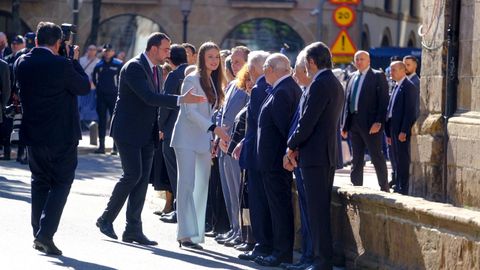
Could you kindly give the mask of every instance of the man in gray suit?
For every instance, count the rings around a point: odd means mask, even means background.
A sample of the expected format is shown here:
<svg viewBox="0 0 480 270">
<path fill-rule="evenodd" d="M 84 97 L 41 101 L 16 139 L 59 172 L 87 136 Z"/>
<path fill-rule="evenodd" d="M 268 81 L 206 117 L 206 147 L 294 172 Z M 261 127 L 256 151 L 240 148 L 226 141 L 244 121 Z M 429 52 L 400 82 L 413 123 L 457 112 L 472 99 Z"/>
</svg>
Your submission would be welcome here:
<svg viewBox="0 0 480 270">
<path fill-rule="evenodd" d="M 221 183 L 227 210 L 231 227 L 231 231 L 226 234 L 216 239 L 218 243 L 229 246 L 233 246 L 241 243 L 241 229 L 239 217 L 240 209 L 240 182 L 241 172 L 238 160 L 226 154 L 228 146 L 226 142 L 220 140 L 219 145 L 221 150 L 219 154 L 219 162 Z M 217 114 L 217 120 L 216 124 L 226 128 L 226 133 L 231 135 L 235 117 L 238 113 L 247 103 L 249 98 L 245 91 L 236 86 L 237 80 L 233 80 L 227 87 L 225 101 L 222 107 Z M 248 57 L 249 49 L 244 46 L 239 46 L 232 49 L 232 68 L 235 76 L 246 62 Z"/>
<path fill-rule="evenodd" d="M 109 237 L 114 239 L 118 238 L 113 229 L 113 222 L 128 198 L 128 204 L 126 214 L 127 224 L 121 240 L 129 243 L 134 242 L 144 245 L 157 245 L 157 242 L 149 240 L 143 233 L 142 228 L 141 214 L 143 207 L 153 160 L 155 145 L 159 143 L 158 116 L 158 107 L 166 107 L 175 108 L 181 103 L 194 103 L 205 102 L 206 98 L 192 94 L 190 90 L 182 96 L 160 94 L 162 82 L 158 65 L 162 63 L 170 54 L 170 38 L 164 34 L 158 32 L 150 35 L 145 52 L 127 62 L 120 71 L 119 91 L 112 120 L 112 129 L 111 134 L 117 144 L 123 169 L 123 175 L 115 186 L 107 206 L 103 213 L 96 223 L 102 233 Z"/>
</svg>

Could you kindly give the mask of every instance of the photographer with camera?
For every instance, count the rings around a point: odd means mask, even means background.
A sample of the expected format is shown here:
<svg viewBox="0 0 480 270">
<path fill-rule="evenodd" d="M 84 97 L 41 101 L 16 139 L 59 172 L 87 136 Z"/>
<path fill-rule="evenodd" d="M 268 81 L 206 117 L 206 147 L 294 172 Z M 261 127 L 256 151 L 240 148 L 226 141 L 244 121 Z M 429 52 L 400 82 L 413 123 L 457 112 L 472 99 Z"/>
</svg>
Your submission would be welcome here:
<svg viewBox="0 0 480 270">
<path fill-rule="evenodd" d="M 78 142 L 81 137 L 79 117 L 77 102 L 77 95 L 87 95 L 90 90 L 89 79 L 78 62 L 79 51 L 78 46 L 67 45 L 66 39 L 62 39 L 62 28 L 50 22 L 40 22 L 37 27 L 36 40 L 37 47 L 27 54 L 18 59 L 14 72 L 20 91 L 20 99 L 22 103 L 23 119 L 20 129 L 20 140 L 27 145 L 31 174 L 31 203 L 32 207 L 31 222 L 35 239 L 33 247 L 38 250 L 47 254 L 61 255 L 62 251 L 57 248 L 52 240 L 58 226 L 74 178 L 77 165 L 77 150 Z M 65 55 L 72 58 L 59 56 L 60 47 L 66 47 Z"/>
</svg>

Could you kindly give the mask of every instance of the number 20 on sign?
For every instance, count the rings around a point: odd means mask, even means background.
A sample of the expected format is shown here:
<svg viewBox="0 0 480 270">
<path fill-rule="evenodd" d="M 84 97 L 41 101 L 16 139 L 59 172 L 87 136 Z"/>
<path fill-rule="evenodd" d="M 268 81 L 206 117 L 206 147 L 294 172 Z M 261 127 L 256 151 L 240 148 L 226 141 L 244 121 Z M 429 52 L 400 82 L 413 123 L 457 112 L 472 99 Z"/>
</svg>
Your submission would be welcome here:
<svg viewBox="0 0 480 270">
<path fill-rule="evenodd" d="M 336 8 L 333 13 L 333 19 L 336 25 L 340 27 L 350 27 L 353 23 L 355 20 L 355 11 L 351 8 L 348 6 L 341 6 L 337 8 Z"/>
</svg>

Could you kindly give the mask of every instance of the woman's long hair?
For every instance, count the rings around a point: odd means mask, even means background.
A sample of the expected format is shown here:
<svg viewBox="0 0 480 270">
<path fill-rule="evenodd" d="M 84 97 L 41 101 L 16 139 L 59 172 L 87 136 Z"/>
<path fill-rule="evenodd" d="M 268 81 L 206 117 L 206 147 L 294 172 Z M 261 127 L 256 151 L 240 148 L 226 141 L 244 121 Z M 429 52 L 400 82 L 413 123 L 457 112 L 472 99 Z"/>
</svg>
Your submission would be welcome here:
<svg viewBox="0 0 480 270">
<path fill-rule="evenodd" d="M 222 65 L 220 62 L 218 68 L 211 73 L 211 80 L 208 75 L 205 60 L 205 52 L 211 49 L 216 49 L 220 53 L 220 48 L 215 43 L 211 42 L 207 42 L 203 44 L 199 49 L 197 61 L 197 70 L 200 75 L 200 83 L 206 95 L 207 99 L 210 104 L 216 104 L 217 109 L 221 107 L 223 103 L 225 95 L 223 90 L 225 86 L 225 79 Z M 215 95 L 215 91 L 211 85 L 211 81 L 214 83 L 217 94 L 217 96 Z"/>
</svg>

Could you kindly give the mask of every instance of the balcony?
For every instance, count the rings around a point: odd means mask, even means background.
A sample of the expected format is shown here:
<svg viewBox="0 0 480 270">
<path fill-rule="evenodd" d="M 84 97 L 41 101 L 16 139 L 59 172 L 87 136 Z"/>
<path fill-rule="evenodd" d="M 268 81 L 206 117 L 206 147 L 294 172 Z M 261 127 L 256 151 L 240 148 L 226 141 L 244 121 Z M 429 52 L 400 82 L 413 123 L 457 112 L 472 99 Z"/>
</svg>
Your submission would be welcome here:
<svg viewBox="0 0 480 270">
<path fill-rule="evenodd" d="M 286 9 L 290 9 L 295 7 L 297 1 L 295 0 L 230 0 L 231 6 L 231 7 L 236 8 L 273 8 Z"/>
</svg>

